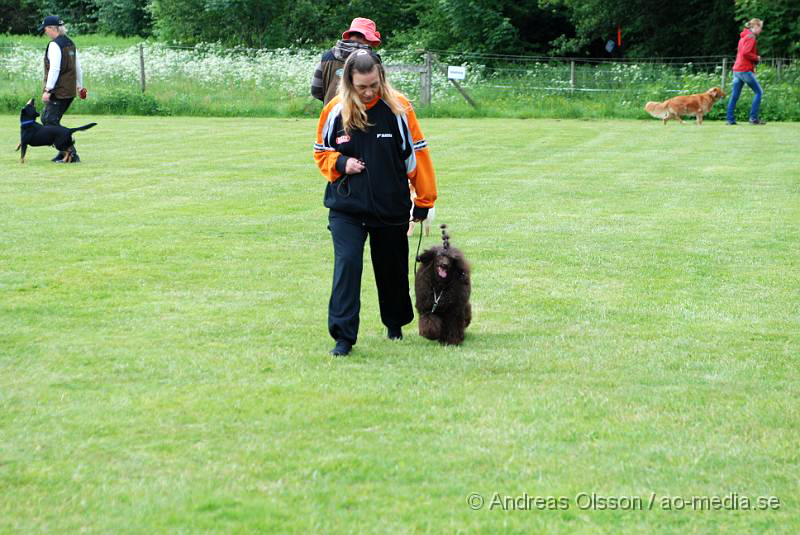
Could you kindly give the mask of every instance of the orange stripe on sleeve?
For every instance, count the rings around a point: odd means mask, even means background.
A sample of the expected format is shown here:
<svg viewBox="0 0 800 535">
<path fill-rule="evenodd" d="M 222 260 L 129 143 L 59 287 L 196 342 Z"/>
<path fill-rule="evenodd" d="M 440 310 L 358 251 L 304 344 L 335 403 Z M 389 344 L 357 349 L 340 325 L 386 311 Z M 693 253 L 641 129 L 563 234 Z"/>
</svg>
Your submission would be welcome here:
<svg viewBox="0 0 800 535">
<path fill-rule="evenodd" d="M 406 107 L 406 115 L 412 139 L 412 147 L 421 147 L 415 150 L 416 167 L 407 175 L 416 192 L 415 204 L 420 207 L 427 208 L 432 208 L 437 198 L 437 189 L 435 173 L 429 151 L 412 105 L 407 100 L 402 99 Z"/>
<path fill-rule="evenodd" d="M 324 106 L 318 121 L 316 139 L 313 156 L 316 164 L 325 178 L 330 182 L 335 181 L 342 176 L 336 169 L 335 165 L 341 153 L 335 150 L 330 146 L 326 137 L 326 129 L 331 127 L 336 116 L 331 115 L 332 110 L 336 107 L 339 101 L 339 97 L 337 96 Z"/>
</svg>

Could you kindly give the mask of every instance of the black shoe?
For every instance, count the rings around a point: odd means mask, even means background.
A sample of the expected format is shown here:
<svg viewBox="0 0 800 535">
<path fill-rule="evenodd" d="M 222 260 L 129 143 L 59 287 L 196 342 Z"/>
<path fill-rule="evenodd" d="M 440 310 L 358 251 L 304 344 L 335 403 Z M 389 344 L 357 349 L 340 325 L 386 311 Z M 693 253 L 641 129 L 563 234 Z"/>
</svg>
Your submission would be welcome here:
<svg viewBox="0 0 800 535">
<path fill-rule="evenodd" d="M 403 340 L 402 327 L 389 327 L 387 330 L 387 337 L 391 340 Z"/>
<path fill-rule="evenodd" d="M 333 356 L 346 356 L 350 353 L 352 348 L 352 344 L 346 340 L 342 339 L 338 339 L 334 347 L 329 353 Z"/>
<path fill-rule="evenodd" d="M 62 161 L 65 155 L 65 153 L 60 151 L 51 161 L 57 163 L 63 163 L 60 161 Z"/>
<path fill-rule="evenodd" d="M 726 121 L 726 124 L 729 125 L 735 125 L 737 124 L 736 121 Z"/>
<path fill-rule="evenodd" d="M 74 154 L 70 162 L 71 163 L 80 163 L 81 160 L 77 154 Z"/>
<path fill-rule="evenodd" d="M 765 125 L 766 123 L 766 122 L 759 119 L 755 119 L 757 120 L 751 120 L 750 119 L 749 124 L 754 125 Z"/>
</svg>

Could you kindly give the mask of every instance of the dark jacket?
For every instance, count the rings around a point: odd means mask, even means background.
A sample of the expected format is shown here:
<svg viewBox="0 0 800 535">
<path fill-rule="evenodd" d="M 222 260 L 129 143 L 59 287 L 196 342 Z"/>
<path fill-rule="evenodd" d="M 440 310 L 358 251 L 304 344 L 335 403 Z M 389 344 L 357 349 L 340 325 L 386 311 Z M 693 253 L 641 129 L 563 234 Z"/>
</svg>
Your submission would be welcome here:
<svg viewBox="0 0 800 535">
<path fill-rule="evenodd" d="M 332 210 L 346 213 L 374 224 L 407 224 L 411 205 L 409 181 L 416 191 L 415 205 L 421 208 L 432 208 L 437 196 L 435 176 L 427 146 L 410 103 L 404 97 L 399 97 L 406 112 L 396 115 L 384 101 L 378 98 L 367 106 L 368 130 L 345 132 L 342 127 L 341 106 L 338 95 L 322 111 L 318 125 L 314 154 L 315 161 L 328 182 L 325 192 L 324 205 Z M 345 165 L 349 157 L 360 159 L 366 163 L 366 170 L 359 174 L 345 175 Z"/>
<path fill-rule="evenodd" d="M 77 91 L 76 48 L 73 42 L 65 35 L 60 35 L 52 41 L 56 43 L 61 50 L 61 58 L 60 73 L 55 85 L 52 90 L 52 95 L 59 99 L 75 98 Z M 50 68 L 50 64 L 46 48 L 44 62 L 44 84 L 46 85 Z"/>
<path fill-rule="evenodd" d="M 311 95 L 326 104 L 336 96 L 340 79 L 341 79 L 344 63 L 349 55 L 354 51 L 360 49 L 364 49 L 371 50 L 371 47 L 353 41 L 345 40 L 339 40 L 336 45 L 322 55 L 321 61 L 316 68 L 312 79 L 311 88 Z"/>
</svg>

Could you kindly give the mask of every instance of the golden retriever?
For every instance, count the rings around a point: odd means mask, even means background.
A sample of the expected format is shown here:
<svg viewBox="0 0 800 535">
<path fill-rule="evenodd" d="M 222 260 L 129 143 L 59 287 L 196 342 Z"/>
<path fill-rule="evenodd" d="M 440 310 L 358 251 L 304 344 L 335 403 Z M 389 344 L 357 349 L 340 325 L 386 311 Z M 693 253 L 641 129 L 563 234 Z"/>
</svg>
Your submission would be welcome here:
<svg viewBox="0 0 800 535">
<path fill-rule="evenodd" d="M 692 115 L 696 116 L 698 125 L 702 124 L 704 115 L 708 113 L 715 102 L 725 96 L 724 91 L 718 87 L 714 87 L 703 93 L 679 96 L 671 98 L 662 102 L 657 102 L 651 101 L 646 103 L 645 110 L 651 115 L 656 118 L 662 119 L 665 125 L 669 119 L 676 119 L 683 123 L 682 115 Z"/>
</svg>

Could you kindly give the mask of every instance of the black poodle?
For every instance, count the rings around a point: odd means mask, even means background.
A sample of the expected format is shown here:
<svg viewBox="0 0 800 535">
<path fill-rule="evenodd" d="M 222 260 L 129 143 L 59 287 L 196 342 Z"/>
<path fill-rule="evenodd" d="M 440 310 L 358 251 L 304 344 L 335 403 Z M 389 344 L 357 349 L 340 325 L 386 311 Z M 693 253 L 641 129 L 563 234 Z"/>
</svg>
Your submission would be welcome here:
<svg viewBox="0 0 800 535">
<path fill-rule="evenodd" d="M 416 259 L 421 263 L 415 277 L 416 308 L 419 315 L 419 332 L 421 336 L 445 344 L 459 345 L 463 342 L 466 328 L 471 323 L 471 306 L 469 302 L 471 288 L 470 277 L 470 268 L 462 252 L 450 246 L 445 224 L 441 225 L 443 245 L 430 248 Z"/>
</svg>

